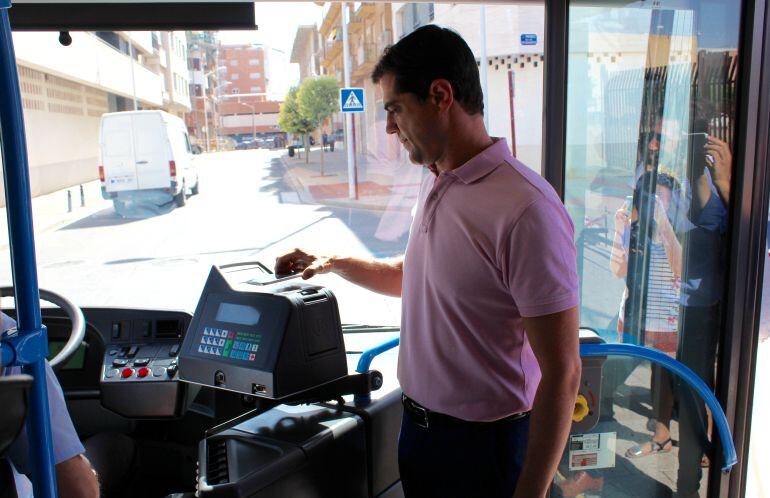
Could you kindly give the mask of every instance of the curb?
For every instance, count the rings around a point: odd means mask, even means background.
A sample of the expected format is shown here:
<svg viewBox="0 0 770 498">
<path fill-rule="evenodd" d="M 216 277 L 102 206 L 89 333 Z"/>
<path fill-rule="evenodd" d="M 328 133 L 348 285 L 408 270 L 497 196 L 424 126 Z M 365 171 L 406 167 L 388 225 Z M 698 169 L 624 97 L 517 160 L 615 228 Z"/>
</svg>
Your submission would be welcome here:
<svg viewBox="0 0 770 498">
<path fill-rule="evenodd" d="M 310 192 L 298 178 L 290 172 L 290 168 L 285 159 L 285 155 L 281 155 L 280 159 L 286 173 L 284 177 L 291 188 L 295 190 L 303 203 L 312 204 L 318 204 L 318 203 Z"/>
<path fill-rule="evenodd" d="M 50 221 L 49 223 L 43 224 L 36 224 L 33 211 L 33 234 L 35 237 L 51 231 L 53 231 L 67 225 L 78 221 L 94 214 L 110 206 L 106 205 L 102 206 L 89 208 L 83 208 L 83 211 L 78 210 L 74 210 L 65 217 Z M 9 248 L 10 244 L 9 242 L 0 242 L 0 250 L 5 250 Z"/>
<path fill-rule="evenodd" d="M 378 211 L 383 212 L 387 211 L 406 212 L 410 212 L 412 208 L 402 207 L 393 207 L 389 208 L 380 204 L 369 204 L 359 201 L 351 199 L 346 199 L 334 200 L 326 200 L 322 205 L 345 208 L 351 208 L 372 211 Z"/>
<path fill-rule="evenodd" d="M 290 187 L 297 191 L 301 201 L 308 204 L 341 208 L 346 208 L 385 212 L 386 211 L 397 211 L 410 212 L 412 208 L 404 206 L 393 208 L 389 208 L 380 204 L 368 203 L 347 198 L 327 199 L 320 201 L 314 197 L 301 181 L 294 175 L 290 171 L 291 166 L 286 161 L 286 156 L 281 155 L 280 158 L 286 172 L 285 178 Z"/>
</svg>

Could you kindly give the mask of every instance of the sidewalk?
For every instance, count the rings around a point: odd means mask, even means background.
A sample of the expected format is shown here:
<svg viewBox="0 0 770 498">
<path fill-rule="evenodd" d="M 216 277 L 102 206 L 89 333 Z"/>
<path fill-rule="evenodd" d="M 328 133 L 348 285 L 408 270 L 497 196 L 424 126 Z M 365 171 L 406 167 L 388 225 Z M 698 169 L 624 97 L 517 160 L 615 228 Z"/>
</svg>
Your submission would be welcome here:
<svg viewBox="0 0 770 498">
<path fill-rule="evenodd" d="M 102 198 L 100 188 L 100 180 L 95 180 L 83 184 L 83 197 L 85 201 L 85 206 L 81 206 L 80 185 L 75 185 L 56 192 L 32 198 L 33 224 L 35 235 L 56 229 L 107 208 L 112 208 L 112 202 Z M 9 244 L 7 212 L 6 207 L 1 207 L 0 212 L 0 249 L 7 249 Z M 67 191 L 71 192 L 71 199 L 72 211 L 68 212 Z"/>
<path fill-rule="evenodd" d="M 389 160 L 379 160 L 366 156 L 358 156 L 358 199 L 350 199 L 349 194 L 347 159 L 346 152 L 339 146 L 334 152 L 324 151 L 324 174 L 321 176 L 321 147 L 313 147 L 310 153 L 310 161 L 306 164 L 305 149 L 300 150 L 301 156 L 289 157 L 288 153 L 282 154 L 281 159 L 286 170 L 285 181 L 297 191 L 303 203 L 380 211 L 411 211 L 416 201 L 421 175 L 420 168 Z"/>
</svg>

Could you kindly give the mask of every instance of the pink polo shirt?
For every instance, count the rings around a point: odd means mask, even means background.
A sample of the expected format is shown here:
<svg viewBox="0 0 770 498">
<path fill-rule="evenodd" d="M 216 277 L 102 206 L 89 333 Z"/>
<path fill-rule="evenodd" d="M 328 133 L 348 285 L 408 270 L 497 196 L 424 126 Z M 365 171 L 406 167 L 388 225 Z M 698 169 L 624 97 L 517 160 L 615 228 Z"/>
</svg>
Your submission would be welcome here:
<svg viewBox="0 0 770 498">
<path fill-rule="evenodd" d="M 523 326 L 522 317 L 534 317 L 566 310 L 578 305 L 578 283 L 573 225 L 557 194 L 547 182 L 512 156 L 504 139 L 500 139 L 456 170 L 426 177 L 422 184 L 404 260 L 402 296 L 402 321 L 398 376 L 403 392 L 428 409 L 471 421 L 492 421 L 530 409 L 541 375 Z"/>
</svg>

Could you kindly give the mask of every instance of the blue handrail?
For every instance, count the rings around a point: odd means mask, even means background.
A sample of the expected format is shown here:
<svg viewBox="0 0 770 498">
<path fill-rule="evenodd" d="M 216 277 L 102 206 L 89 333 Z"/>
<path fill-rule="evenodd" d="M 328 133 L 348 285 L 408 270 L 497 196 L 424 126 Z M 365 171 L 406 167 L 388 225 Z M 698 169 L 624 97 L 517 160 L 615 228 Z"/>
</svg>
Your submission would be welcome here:
<svg viewBox="0 0 770 498">
<path fill-rule="evenodd" d="M 618 356 L 633 357 L 649 361 L 665 368 L 675 374 L 693 388 L 704 401 L 713 415 L 714 422 L 721 440 L 724 456 L 724 464 L 721 470 L 726 473 L 737 463 L 737 455 L 725 414 L 717 399 L 705 383 L 691 370 L 687 366 L 656 350 L 646 347 L 627 344 L 618 344 L 603 343 L 599 344 L 580 344 L 580 357 L 595 357 Z M 399 339 L 395 338 L 363 352 L 356 369 L 357 373 L 364 373 L 368 371 L 372 361 L 376 356 L 399 345 Z"/>
<path fill-rule="evenodd" d="M 705 402 L 712 414 L 715 425 L 719 433 L 723 448 L 724 456 L 724 464 L 721 470 L 726 474 L 737 462 L 737 455 L 726 417 L 722 408 L 715 396 L 703 380 L 682 363 L 673 359 L 667 355 L 650 348 L 627 344 L 603 343 L 605 344 L 584 344 L 580 346 L 580 357 L 626 356 L 643 359 L 662 366 L 686 382 Z"/>
<path fill-rule="evenodd" d="M 363 352 L 359 360 L 356 370 L 357 373 L 365 373 L 369 370 L 372 360 L 377 356 L 399 345 L 399 338 L 397 337 L 392 339 L 370 349 Z"/>
<path fill-rule="evenodd" d="M 45 363 L 47 352 L 46 330 L 42 325 L 40 306 L 32 219 L 31 198 L 26 143 L 18 78 L 8 11 L 11 6 L 10 0 L 0 0 L 0 131 L 12 269 L 15 291 L 18 330 L 14 337 L 5 336 L 0 344 L 0 357 L 7 359 L 13 356 L 13 364 L 21 365 L 23 372 L 33 376 L 29 412 L 26 422 L 34 493 L 36 498 L 53 498 L 57 497 L 52 437 L 47 393 Z"/>
</svg>

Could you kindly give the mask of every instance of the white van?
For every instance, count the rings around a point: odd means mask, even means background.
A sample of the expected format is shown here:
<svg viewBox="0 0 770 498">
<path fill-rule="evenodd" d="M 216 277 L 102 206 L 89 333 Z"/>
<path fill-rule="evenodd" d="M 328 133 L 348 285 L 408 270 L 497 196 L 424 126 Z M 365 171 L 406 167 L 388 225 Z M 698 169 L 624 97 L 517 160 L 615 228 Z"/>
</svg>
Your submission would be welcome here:
<svg viewBox="0 0 770 498">
<path fill-rule="evenodd" d="M 186 127 L 182 119 L 162 111 L 152 110 L 108 113 L 102 116 L 99 136 L 100 158 L 99 174 L 102 185 L 102 194 L 105 199 L 112 199 L 117 213 L 122 214 L 127 203 L 138 202 L 162 207 L 174 202 L 181 207 L 186 203 L 187 196 L 197 194 L 199 189 L 198 175 L 193 160 L 193 153 Z"/>
</svg>

